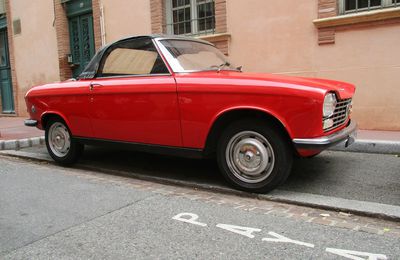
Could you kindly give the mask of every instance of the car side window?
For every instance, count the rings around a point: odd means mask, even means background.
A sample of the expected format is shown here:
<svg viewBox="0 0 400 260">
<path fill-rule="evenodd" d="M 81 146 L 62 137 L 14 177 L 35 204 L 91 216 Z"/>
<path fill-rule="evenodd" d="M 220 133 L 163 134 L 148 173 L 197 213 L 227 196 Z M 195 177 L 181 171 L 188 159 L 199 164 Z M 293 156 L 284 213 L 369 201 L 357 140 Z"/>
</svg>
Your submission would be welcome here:
<svg viewBox="0 0 400 260">
<path fill-rule="evenodd" d="M 141 75 L 154 74 L 165 74 L 169 72 L 153 43 L 151 39 L 145 38 L 147 39 L 135 39 L 127 40 L 110 47 L 110 49 L 106 51 L 100 65 L 99 76 L 103 77 L 116 76 Z"/>
</svg>

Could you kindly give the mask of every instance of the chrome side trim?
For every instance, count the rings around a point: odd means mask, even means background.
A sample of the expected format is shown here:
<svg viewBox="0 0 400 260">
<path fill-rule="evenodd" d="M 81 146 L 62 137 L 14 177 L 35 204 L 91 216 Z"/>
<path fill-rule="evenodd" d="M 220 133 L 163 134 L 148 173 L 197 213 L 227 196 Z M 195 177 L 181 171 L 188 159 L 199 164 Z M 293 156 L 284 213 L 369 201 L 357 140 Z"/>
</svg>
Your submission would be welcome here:
<svg viewBox="0 0 400 260">
<path fill-rule="evenodd" d="M 218 72 L 218 70 L 216 69 L 205 69 L 203 70 L 191 70 L 179 71 L 175 71 L 176 74 L 195 73 L 198 72 L 209 72 L 213 71 Z M 221 69 L 221 71 L 228 71 L 241 72 L 240 70 L 236 69 Z"/>
<path fill-rule="evenodd" d="M 328 147 L 339 143 L 343 141 L 347 141 L 353 134 L 354 136 L 357 129 L 357 125 L 355 121 L 351 121 L 349 125 L 345 128 L 339 131 L 328 136 L 319 137 L 315 138 L 304 139 L 300 138 L 296 138 L 292 140 L 296 148 L 309 149 L 323 149 Z"/>
<path fill-rule="evenodd" d="M 33 127 L 37 126 L 38 122 L 37 120 L 27 119 L 25 120 L 24 121 L 24 125 L 26 126 Z"/>
<path fill-rule="evenodd" d="M 168 76 L 172 76 L 172 74 L 165 73 L 161 73 L 159 74 L 129 74 L 125 75 L 111 76 L 107 76 L 97 77 L 94 79 L 112 79 L 125 78 L 142 77 L 147 77 Z"/>
</svg>

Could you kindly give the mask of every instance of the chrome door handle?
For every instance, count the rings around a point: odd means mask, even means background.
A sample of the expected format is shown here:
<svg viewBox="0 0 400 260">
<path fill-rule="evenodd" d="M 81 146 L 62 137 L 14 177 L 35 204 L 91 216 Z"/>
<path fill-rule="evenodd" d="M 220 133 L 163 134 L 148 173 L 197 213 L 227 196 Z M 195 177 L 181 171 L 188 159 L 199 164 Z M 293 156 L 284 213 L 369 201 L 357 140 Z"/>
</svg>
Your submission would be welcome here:
<svg viewBox="0 0 400 260">
<path fill-rule="evenodd" d="M 103 85 L 96 83 L 90 83 L 90 90 L 91 92 L 94 88 L 95 87 L 100 87 Z"/>
</svg>

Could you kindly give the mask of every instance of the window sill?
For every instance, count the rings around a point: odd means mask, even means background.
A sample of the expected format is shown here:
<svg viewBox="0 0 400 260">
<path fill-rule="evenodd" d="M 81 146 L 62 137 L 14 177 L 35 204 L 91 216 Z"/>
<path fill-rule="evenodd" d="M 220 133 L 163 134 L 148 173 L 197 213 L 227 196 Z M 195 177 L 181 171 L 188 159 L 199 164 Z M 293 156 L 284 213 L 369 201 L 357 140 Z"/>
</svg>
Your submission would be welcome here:
<svg viewBox="0 0 400 260">
<path fill-rule="evenodd" d="M 383 9 L 372 11 L 364 12 L 353 14 L 344 15 L 332 17 L 327 18 L 317 19 L 313 21 L 314 25 L 319 29 L 326 28 L 342 26 L 347 25 L 357 24 L 366 22 L 370 22 L 379 21 L 397 18 L 400 18 L 400 8 L 397 7 L 393 8 Z"/>
<path fill-rule="evenodd" d="M 231 36 L 231 34 L 229 33 L 218 33 L 220 34 L 215 34 L 205 35 L 197 36 L 196 38 L 203 40 L 214 42 L 228 40 Z"/>
<path fill-rule="evenodd" d="M 11 113 L 1 113 L 0 111 L 0 117 L 17 117 L 17 116 L 15 112 Z"/>
</svg>

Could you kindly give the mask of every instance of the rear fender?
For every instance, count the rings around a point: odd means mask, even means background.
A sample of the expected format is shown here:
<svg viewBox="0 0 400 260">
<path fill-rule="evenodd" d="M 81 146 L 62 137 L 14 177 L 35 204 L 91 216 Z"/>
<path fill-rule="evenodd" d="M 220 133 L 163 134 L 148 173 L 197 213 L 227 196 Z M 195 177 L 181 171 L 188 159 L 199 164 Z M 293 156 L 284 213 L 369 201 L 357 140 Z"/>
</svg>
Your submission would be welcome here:
<svg viewBox="0 0 400 260">
<path fill-rule="evenodd" d="M 40 123 L 41 128 L 44 129 L 46 128 L 46 124 L 48 123 L 48 119 L 53 116 L 61 118 L 66 124 L 72 133 L 72 131 L 70 125 L 70 123 L 68 119 L 61 113 L 57 111 L 47 111 L 43 113 L 42 112 Z"/>
</svg>

